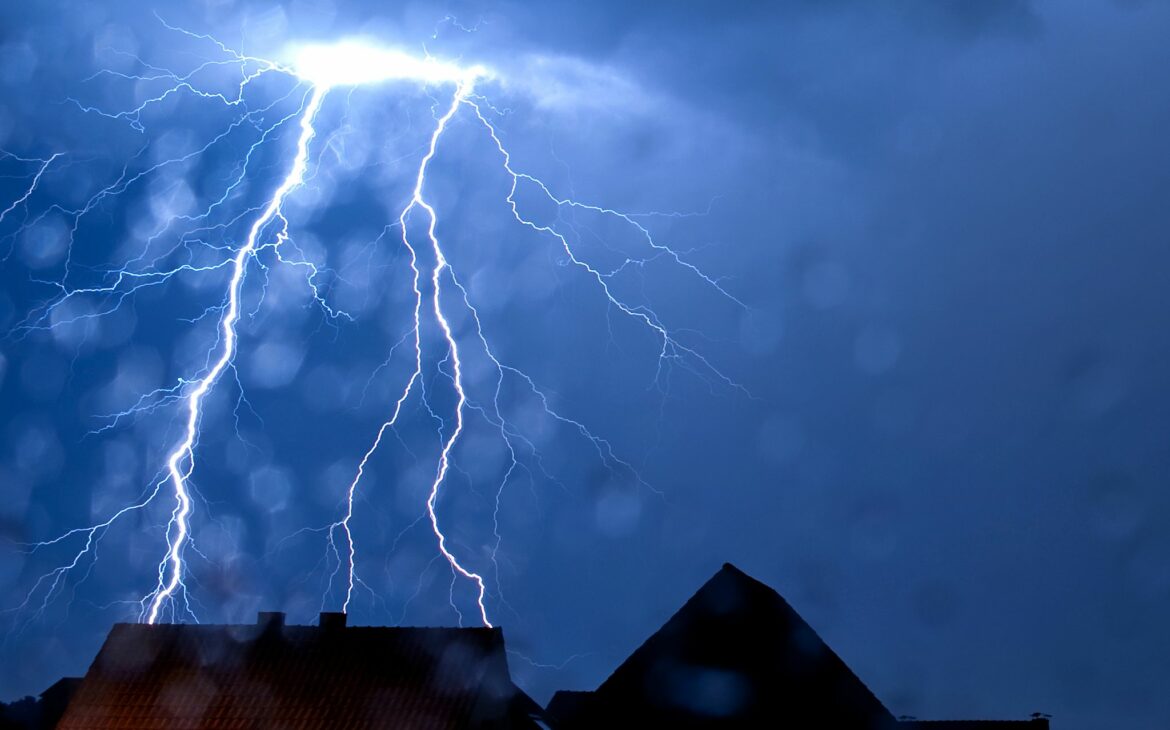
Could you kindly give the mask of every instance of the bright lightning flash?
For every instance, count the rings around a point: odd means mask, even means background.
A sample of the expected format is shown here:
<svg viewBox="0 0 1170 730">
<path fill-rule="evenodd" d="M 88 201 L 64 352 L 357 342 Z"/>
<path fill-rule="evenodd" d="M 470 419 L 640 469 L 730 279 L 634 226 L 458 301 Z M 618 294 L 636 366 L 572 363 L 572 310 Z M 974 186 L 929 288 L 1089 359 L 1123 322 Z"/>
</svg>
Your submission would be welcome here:
<svg viewBox="0 0 1170 730">
<path fill-rule="evenodd" d="M 411 194 L 395 222 L 413 274 L 413 328 L 399 344 L 411 343 L 413 366 L 387 418 L 362 456 L 345 493 L 341 518 L 323 528 L 336 563 L 329 583 L 344 568 L 342 611 L 348 611 L 357 585 L 355 538 L 351 527 L 357 495 L 368 463 L 415 393 L 435 418 L 424 385 L 423 330 L 437 332 L 446 351 L 438 369 L 450 383 L 455 402 L 451 420 L 439 418 L 440 449 L 424 510 L 440 551 L 456 577 L 472 582 L 480 621 L 489 626 L 489 581 L 455 556 L 438 516 L 439 499 L 468 419 L 478 415 L 497 430 L 510 456 L 510 464 L 497 484 L 493 562 L 500 539 L 498 518 L 500 495 L 527 452 L 544 471 L 533 443 L 503 415 L 500 400 L 505 379 L 515 379 L 538 399 L 548 416 L 578 432 L 595 450 L 606 468 L 637 474 L 630 464 L 616 456 L 608 441 L 594 435 L 585 425 L 552 409 L 547 395 L 530 375 L 498 359 L 468 294 L 436 234 L 440 214 L 426 197 L 428 167 L 439 152 L 442 136 L 462 109 L 481 128 L 512 184 L 504 202 L 517 223 L 550 238 L 576 269 L 593 282 L 610 307 L 645 326 L 660 344 L 659 370 L 676 364 L 737 389 L 741 387 L 718 371 L 704 355 L 684 344 L 650 307 L 621 299 L 611 282 L 624 268 L 641 266 L 664 256 L 737 305 L 743 304 L 673 249 L 656 241 L 631 214 L 555 196 L 543 182 L 514 168 L 511 156 L 485 111 L 486 101 L 476 94 L 476 83 L 493 77 L 482 65 L 463 66 L 355 40 L 293 48 L 288 65 L 245 56 L 210 38 L 167 26 L 192 38 L 216 44 L 227 59 L 202 65 L 199 71 L 215 64 L 238 67 L 243 78 L 238 97 L 198 90 L 192 77 L 150 67 L 150 74 L 128 77 L 140 82 L 163 81 L 171 85 L 134 109 L 103 116 L 126 120 L 141 131 L 143 112 L 172 95 L 186 93 L 241 110 L 239 120 L 198 152 L 206 151 L 230 134 L 251 125 L 262 132 L 239 167 L 240 173 L 201 215 L 171 220 L 146 243 L 152 244 L 172 226 L 190 225 L 172 252 L 200 247 L 231 254 L 209 264 L 159 265 L 167 256 L 144 254 L 111 272 L 111 279 L 96 286 L 72 286 L 68 266 L 57 297 L 23 322 L 22 333 L 60 325 L 53 315 L 79 296 L 107 296 L 108 306 L 85 317 L 106 315 L 138 292 L 184 274 L 223 269 L 231 273 L 221 300 L 206 311 L 218 315 L 217 335 L 201 371 L 171 387 L 143 395 L 132 408 L 112 416 L 108 429 L 135 414 L 178 403 L 182 413 L 182 437 L 168 454 L 159 478 L 139 499 L 102 522 L 29 546 L 34 551 L 81 536 L 85 542 L 73 558 L 37 581 L 21 609 L 41 591 L 43 609 L 59 590 L 67 574 L 82 562 L 116 520 L 153 502 L 167 484 L 174 500 L 154 590 L 142 598 L 140 620 L 150 623 L 193 613 L 187 595 L 185 554 L 191 546 L 191 520 L 196 500 L 191 487 L 205 399 L 233 365 L 239 349 L 238 326 L 248 270 L 261 251 L 273 252 L 279 262 L 304 269 L 317 303 L 334 319 L 348 316 L 326 304 L 316 284 L 320 270 L 291 247 L 289 224 L 282 211 L 287 198 L 307 181 L 317 117 L 332 88 L 402 83 L 452 89 L 417 167 Z M 568 236 L 553 224 L 539 224 L 525 214 L 516 199 L 518 188 L 528 185 L 558 208 L 574 208 L 617 219 L 635 229 L 648 248 L 644 258 L 631 257 L 615 270 L 600 270 L 575 251 Z M 276 135 L 278 127 L 295 119 L 299 127 L 295 148 L 279 183 L 262 205 L 244 211 L 232 221 L 251 216 L 245 239 L 234 246 L 212 246 L 205 240 L 212 211 L 226 205 L 230 194 L 243 180 L 254 152 Z M 474 401 L 465 388 L 461 343 L 454 332 L 445 289 L 452 289 L 474 324 L 474 343 L 496 369 L 495 390 L 489 402 Z M 262 110 L 248 110 L 244 100 L 248 85 L 272 72 L 294 77 L 301 100 L 296 113 L 261 125 Z M 70 214 L 77 223 L 101 203 L 166 165 L 187 160 L 192 155 L 162 162 L 136 175 L 129 171 Z M 57 155 L 42 161 L 24 196 L 7 206 L 0 218 L 26 202 Z M 423 267 L 424 249 L 407 232 L 420 219 L 425 233 L 425 258 L 434 264 Z M 496 567 L 496 595 L 502 600 Z"/>
<path fill-rule="evenodd" d="M 381 47 L 358 40 L 347 40 L 332 44 L 312 44 L 301 46 L 293 51 L 292 72 L 316 87 L 359 86 L 394 81 L 407 81 L 427 85 L 460 84 L 490 75 L 483 66 L 462 67 L 427 56 L 422 58 L 414 57 L 399 50 Z"/>
</svg>

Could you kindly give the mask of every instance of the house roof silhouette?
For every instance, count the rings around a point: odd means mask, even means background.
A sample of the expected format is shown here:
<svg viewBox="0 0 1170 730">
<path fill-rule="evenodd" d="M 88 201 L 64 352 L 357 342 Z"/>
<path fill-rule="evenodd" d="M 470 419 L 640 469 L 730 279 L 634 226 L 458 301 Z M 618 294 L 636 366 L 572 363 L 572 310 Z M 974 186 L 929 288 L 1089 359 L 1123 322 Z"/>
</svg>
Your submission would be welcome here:
<svg viewBox="0 0 1170 730">
<path fill-rule="evenodd" d="M 58 728 L 200 729 L 275 728 L 302 730 L 321 728 L 533 728 L 541 709 L 510 681 L 502 632 L 498 629 L 346 627 L 343 614 L 322 614 L 321 626 L 285 626 L 282 614 L 262 614 L 258 624 L 229 626 L 116 624 L 66 710 Z"/>
<path fill-rule="evenodd" d="M 564 730 L 640 727 L 693 729 L 778 727 L 844 730 L 1048 730 L 1048 718 L 1039 714 L 1026 721 L 926 721 L 897 719 L 777 592 L 726 563 L 665 624 L 630 655 L 594 692 L 557 692 L 545 712 L 511 682 L 501 629 L 347 627 L 344 614 L 321 613 L 320 626 L 286 626 L 283 613 L 262 613 L 257 624 L 224 626 L 116 624 L 70 701 L 57 728 L 164 730 L 383 728 L 495 730 L 548 727 Z M 63 705 L 73 684 L 60 684 L 59 703 Z"/>
<path fill-rule="evenodd" d="M 894 726 L 896 719 L 776 591 L 726 563 L 659 630 L 648 639 L 592 693 L 557 693 L 548 706 L 550 716 L 571 727 L 595 727 L 604 722 L 662 723 L 672 727 L 776 726 L 777 720 L 814 721 L 814 725 L 857 728 Z"/>
<path fill-rule="evenodd" d="M 557 692 L 548 705 L 548 716 L 558 727 L 569 729 L 607 727 L 729 728 L 752 727 L 842 728 L 865 730 L 918 727 L 931 730 L 1024 727 L 1039 730 L 1049 727 L 1046 719 L 1015 723 L 970 721 L 948 722 L 900 722 L 776 591 L 726 563 L 658 631 L 645 641 L 593 692 Z"/>
</svg>

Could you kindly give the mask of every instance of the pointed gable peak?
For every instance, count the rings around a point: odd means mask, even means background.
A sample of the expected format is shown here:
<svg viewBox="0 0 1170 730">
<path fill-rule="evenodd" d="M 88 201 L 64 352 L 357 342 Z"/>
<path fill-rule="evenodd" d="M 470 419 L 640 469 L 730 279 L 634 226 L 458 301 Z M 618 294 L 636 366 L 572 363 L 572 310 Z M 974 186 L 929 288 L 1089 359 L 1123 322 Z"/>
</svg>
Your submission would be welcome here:
<svg viewBox="0 0 1170 730">
<path fill-rule="evenodd" d="M 692 707 L 701 688 L 722 683 L 729 688 L 713 711 L 723 716 L 749 717 L 777 712 L 790 717 L 828 717 L 875 727 L 892 720 L 892 716 L 807 623 L 775 590 L 727 562 L 656 632 L 631 654 L 595 692 L 599 699 L 610 707 L 623 707 L 633 714 L 678 712 L 680 717 L 703 708 Z"/>
<path fill-rule="evenodd" d="M 781 621 L 800 626 L 812 632 L 807 623 L 775 589 L 753 577 L 730 563 L 723 563 L 721 568 L 697 590 L 679 610 L 672 619 L 679 618 L 694 620 L 705 614 L 710 618 L 722 615 L 734 616 L 736 623 L 748 620 L 771 624 Z"/>
</svg>

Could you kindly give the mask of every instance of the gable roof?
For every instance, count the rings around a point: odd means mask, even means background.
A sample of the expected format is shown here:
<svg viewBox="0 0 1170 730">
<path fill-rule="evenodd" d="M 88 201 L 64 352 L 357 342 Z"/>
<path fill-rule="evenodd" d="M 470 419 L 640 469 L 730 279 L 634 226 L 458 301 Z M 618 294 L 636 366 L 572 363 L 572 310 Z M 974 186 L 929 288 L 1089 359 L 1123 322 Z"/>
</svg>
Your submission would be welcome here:
<svg viewBox="0 0 1170 730">
<path fill-rule="evenodd" d="M 499 629 L 347 627 L 341 626 L 284 626 L 282 620 L 240 626 L 116 624 L 111 631 L 62 718 L 59 728 L 196 729 L 286 728 L 290 730 L 347 727 L 474 728 L 535 727 L 527 717 L 539 707 L 513 685 L 509 677 L 502 633 Z"/>
<path fill-rule="evenodd" d="M 777 592 L 726 563 L 666 623 L 627 658 L 593 693 L 558 693 L 549 705 L 549 714 L 571 726 L 588 726 L 621 718 L 623 722 L 648 723 L 674 727 L 778 726 L 789 720 L 803 727 L 883 728 L 895 725 L 894 717 L 815 632 Z"/>
</svg>

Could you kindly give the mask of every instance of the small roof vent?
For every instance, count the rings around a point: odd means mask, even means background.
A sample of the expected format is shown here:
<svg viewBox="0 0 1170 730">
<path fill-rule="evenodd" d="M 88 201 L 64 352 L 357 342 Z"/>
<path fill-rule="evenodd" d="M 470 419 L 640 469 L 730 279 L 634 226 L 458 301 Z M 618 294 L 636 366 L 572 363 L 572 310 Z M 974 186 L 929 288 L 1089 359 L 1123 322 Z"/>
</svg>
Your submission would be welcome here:
<svg viewBox="0 0 1170 730">
<path fill-rule="evenodd" d="M 275 627 L 283 627 L 285 624 L 286 615 L 284 612 L 260 611 L 257 615 L 257 625 L 270 628 Z"/>
<path fill-rule="evenodd" d="M 319 615 L 319 627 L 330 630 L 343 629 L 347 626 L 347 614 L 343 612 L 321 612 Z"/>
</svg>

